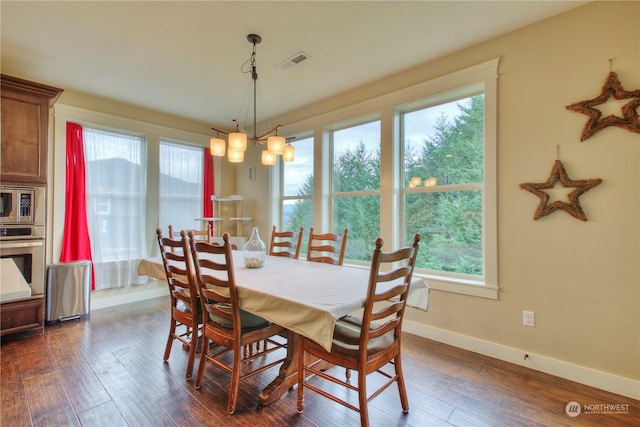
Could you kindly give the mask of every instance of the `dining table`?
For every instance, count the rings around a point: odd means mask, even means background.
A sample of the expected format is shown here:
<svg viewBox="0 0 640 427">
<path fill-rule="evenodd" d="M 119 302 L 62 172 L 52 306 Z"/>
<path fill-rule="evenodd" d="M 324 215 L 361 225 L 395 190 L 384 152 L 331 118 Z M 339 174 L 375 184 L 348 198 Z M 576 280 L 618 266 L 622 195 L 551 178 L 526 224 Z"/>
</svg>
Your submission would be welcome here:
<svg viewBox="0 0 640 427">
<path fill-rule="evenodd" d="M 340 266 L 274 256 L 267 256 L 261 268 L 246 268 L 242 251 L 234 250 L 232 261 L 240 308 L 288 329 L 287 356 L 279 370 L 278 376 L 260 393 L 259 404 L 265 407 L 279 398 L 297 382 L 297 356 L 299 337 L 302 336 L 317 342 L 330 351 L 335 322 L 342 317 L 356 312 L 364 307 L 370 269 L 362 266 Z M 411 283 L 406 306 L 425 311 L 428 309 L 429 287 L 423 279 L 414 277 Z M 162 259 L 158 256 L 141 259 L 138 266 L 138 274 L 166 280 Z M 389 287 L 394 286 L 392 282 L 384 285 Z"/>
</svg>

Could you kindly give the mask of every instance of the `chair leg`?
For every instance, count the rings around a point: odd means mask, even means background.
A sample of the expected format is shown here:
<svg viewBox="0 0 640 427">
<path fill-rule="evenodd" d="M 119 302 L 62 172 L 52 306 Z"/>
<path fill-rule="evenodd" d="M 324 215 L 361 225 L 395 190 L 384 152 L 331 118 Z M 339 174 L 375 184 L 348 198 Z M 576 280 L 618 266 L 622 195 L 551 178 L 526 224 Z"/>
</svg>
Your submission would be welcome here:
<svg viewBox="0 0 640 427">
<path fill-rule="evenodd" d="M 190 380 L 192 376 L 193 369 L 196 351 L 198 346 L 198 329 L 197 325 L 193 328 L 191 328 L 191 335 L 190 340 L 188 361 L 186 375 L 186 380 Z"/>
<path fill-rule="evenodd" d="M 176 321 L 172 318 L 171 321 L 170 329 L 164 354 L 163 359 L 164 362 L 167 362 L 169 358 L 171 351 L 176 329 Z"/>
<path fill-rule="evenodd" d="M 402 408 L 405 413 L 409 412 L 409 407 L 408 398 L 405 386 L 400 355 L 398 355 L 394 360 L 395 372 L 398 378 L 397 382 Z"/>
<path fill-rule="evenodd" d="M 300 338 L 298 344 L 298 350 L 297 361 L 298 371 L 297 376 L 298 392 L 297 409 L 299 414 L 303 413 L 304 407 L 304 392 L 305 370 L 305 364 L 304 366 L 305 358 L 304 344 L 303 342 L 304 338 Z"/>
<path fill-rule="evenodd" d="M 365 371 L 361 369 L 358 373 L 358 390 L 359 410 L 361 422 L 361 427 L 368 427 L 369 425 L 368 408 L 367 399 L 366 376 Z"/>
<path fill-rule="evenodd" d="M 241 350 L 243 348 L 239 347 L 233 350 L 233 369 L 231 373 L 231 381 L 229 389 L 229 396 L 227 412 L 232 415 L 235 411 L 236 402 L 238 393 L 240 379 L 241 361 Z"/>
<path fill-rule="evenodd" d="M 200 388 L 205 368 L 206 361 L 206 357 L 208 353 L 208 346 L 209 342 L 208 338 L 204 334 L 203 330 L 202 341 L 202 347 L 201 356 L 198 368 L 196 379 L 194 386 L 197 390 Z"/>
</svg>

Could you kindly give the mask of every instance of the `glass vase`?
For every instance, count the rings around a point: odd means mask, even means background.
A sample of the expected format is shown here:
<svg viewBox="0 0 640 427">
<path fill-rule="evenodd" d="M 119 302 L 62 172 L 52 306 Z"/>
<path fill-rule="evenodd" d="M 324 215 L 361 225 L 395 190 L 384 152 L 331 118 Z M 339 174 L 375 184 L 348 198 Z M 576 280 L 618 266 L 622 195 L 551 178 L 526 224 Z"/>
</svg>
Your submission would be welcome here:
<svg viewBox="0 0 640 427">
<path fill-rule="evenodd" d="M 244 262 L 246 268 L 258 268 L 263 267 L 266 256 L 266 245 L 260 238 L 258 230 L 258 227 L 253 227 L 252 233 L 248 241 L 243 246 Z"/>
</svg>

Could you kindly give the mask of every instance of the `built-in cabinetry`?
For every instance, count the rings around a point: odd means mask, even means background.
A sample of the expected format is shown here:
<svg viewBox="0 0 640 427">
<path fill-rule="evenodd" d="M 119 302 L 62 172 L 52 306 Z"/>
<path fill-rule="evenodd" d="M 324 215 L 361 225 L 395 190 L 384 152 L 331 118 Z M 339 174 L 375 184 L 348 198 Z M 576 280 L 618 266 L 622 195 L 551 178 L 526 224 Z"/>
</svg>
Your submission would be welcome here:
<svg viewBox="0 0 640 427">
<path fill-rule="evenodd" d="M 63 91 L 60 89 L 2 74 L 0 79 L 1 85 L 1 148 L 0 181 L 3 186 L 12 185 L 27 187 L 41 188 L 42 198 L 35 201 L 34 209 L 46 213 L 46 200 L 49 109 Z M 45 283 L 45 260 L 44 253 L 45 241 L 44 237 L 21 240 L 4 231 L 19 226 L 7 220 L 0 223 L 0 257 L 5 258 L 13 258 L 21 271 L 30 269 L 29 274 L 21 273 L 37 281 L 30 283 L 32 295 L 25 298 L 13 298 L 0 304 L 0 336 L 44 327 Z M 20 227 L 34 227 L 43 226 L 46 215 L 42 215 L 43 224 L 19 224 Z M 11 283 L 0 284 L 0 292 L 5 288 L 10 288 Z M 1 280 L 6 281 L 11 280 L 4 274 Z M 25 252 L 20 252 L 23 246 Z M 38 245 L 37 252 L 34 245 Z"/>
<path fill-rule="evenodd" d="M 0 181 L 4 184 L 47 184 L 48 125 L 49 109 L 63 91 L 60 89 L 1 74 L 1 136 L 2 140 L 1 149 Z"/>
</svg>

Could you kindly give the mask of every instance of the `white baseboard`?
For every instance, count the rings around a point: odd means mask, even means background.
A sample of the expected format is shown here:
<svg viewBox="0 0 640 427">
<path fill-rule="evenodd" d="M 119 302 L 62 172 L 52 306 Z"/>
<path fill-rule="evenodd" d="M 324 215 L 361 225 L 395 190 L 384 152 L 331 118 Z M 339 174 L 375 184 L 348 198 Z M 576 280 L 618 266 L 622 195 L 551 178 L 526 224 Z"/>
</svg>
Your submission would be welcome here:
<svg viewBox="0 0 640 427">
<path fill-rule="evenodd" d="M 125 288 L 112 289 L 100 291 L 92 292 L 91 296 L 90 311 L 94 310 L 150 299 L 169 295 L 167 283 L 154 280 L 145 285 L 132 286 Z"/>
<path fill-rule="evenodd" d="M 403 331 L 419 336 L 447 344 L 535 370 L 580 383 L 638 400 L 640 400 L 640 381 L 627 378 L 581 366 L 519 349 L 498 344 L 476 338 L 429 326 L 421 323 L 404 320 L 403 325 Z M 528 357 L 525 361 L 525 353 Z"/>
</svg>

